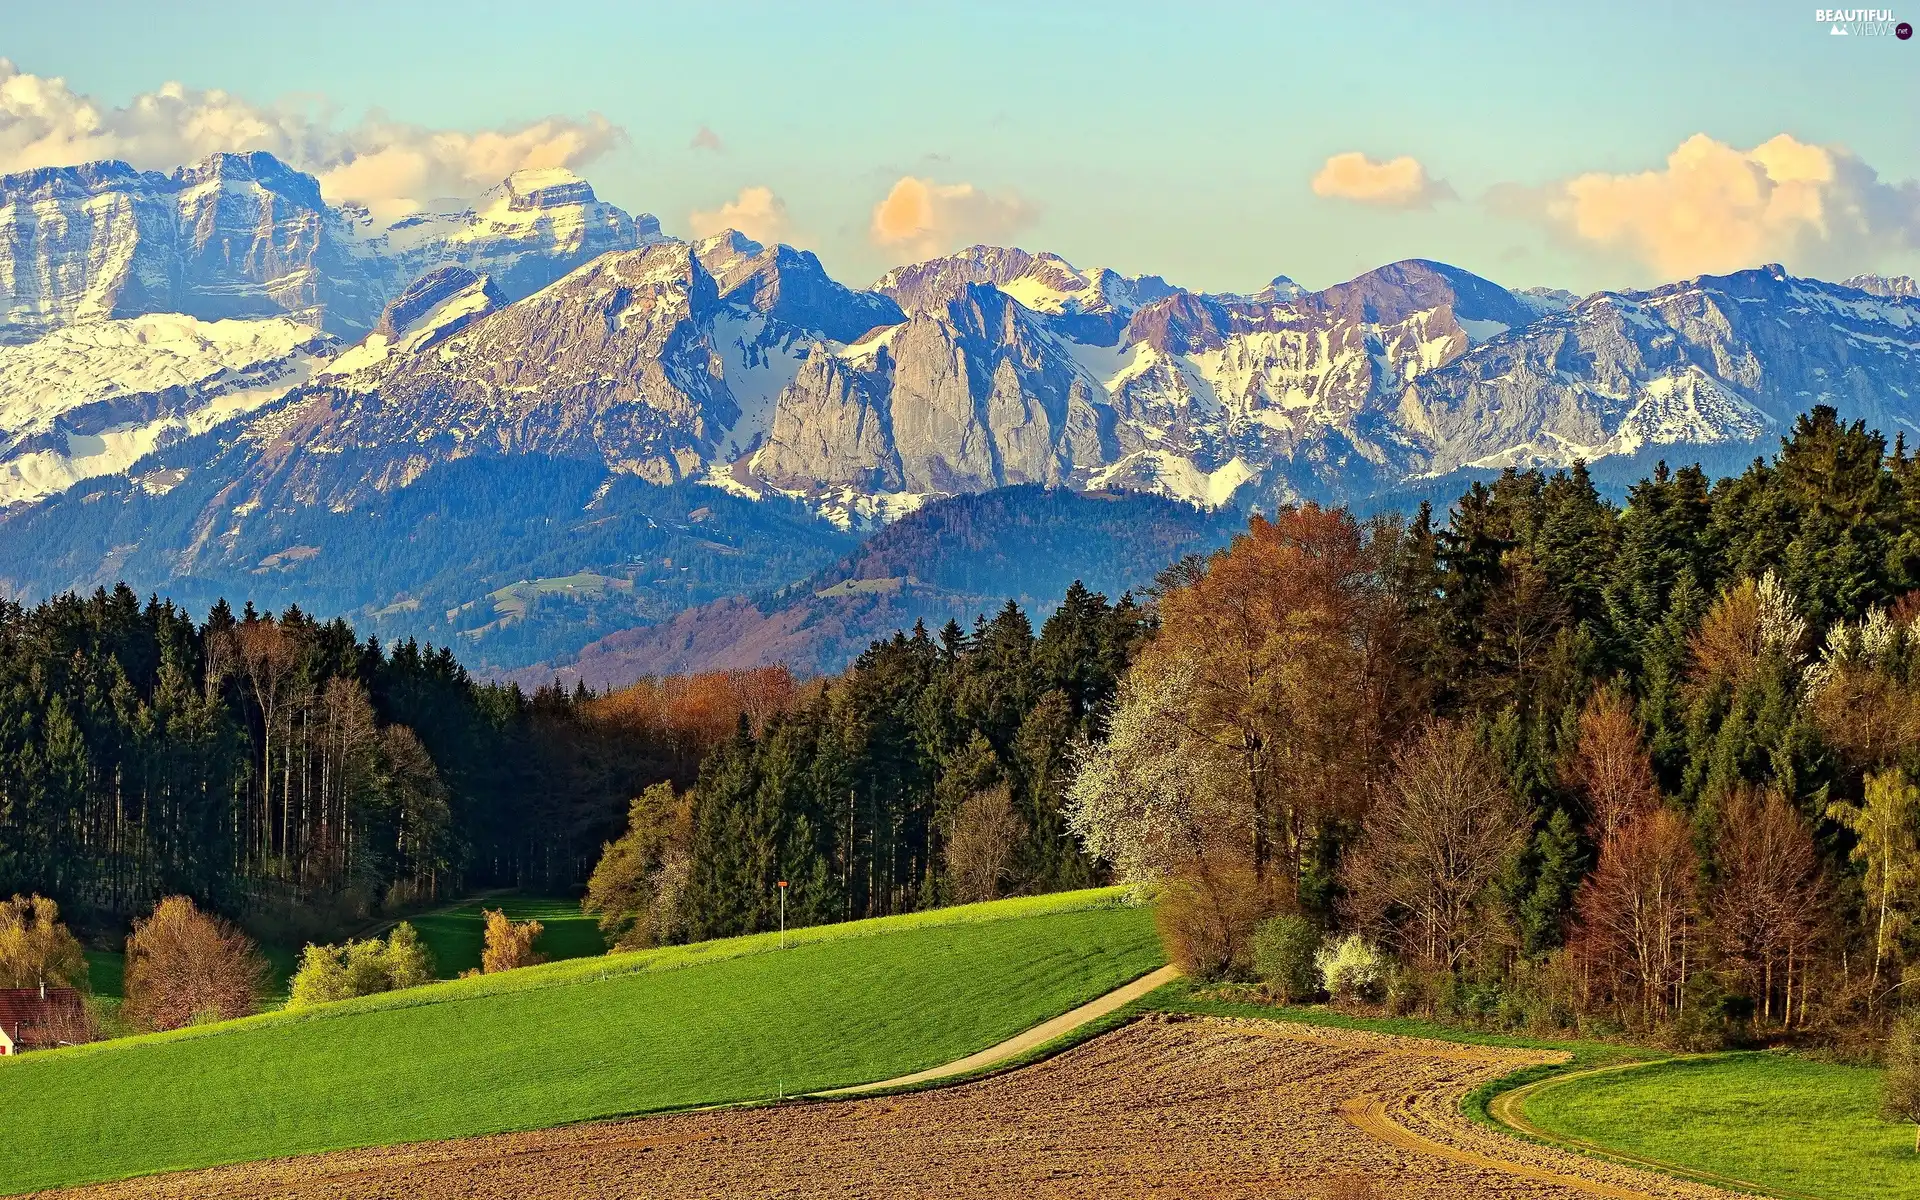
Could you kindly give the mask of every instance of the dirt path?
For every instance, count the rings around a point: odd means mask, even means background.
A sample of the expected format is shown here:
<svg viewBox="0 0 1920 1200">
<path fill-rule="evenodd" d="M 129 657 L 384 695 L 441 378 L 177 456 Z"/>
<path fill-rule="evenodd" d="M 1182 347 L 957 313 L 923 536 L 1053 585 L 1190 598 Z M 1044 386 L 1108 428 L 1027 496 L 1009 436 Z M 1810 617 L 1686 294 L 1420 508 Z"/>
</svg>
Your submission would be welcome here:
<svg viewBox="0 0 1920 1200">
<path fill-rule="evenodd" d="M 932 1082 L 979 1071 L 1010 1061 L 1112 1013 L 1159 988 L 1180 978 L 1182 973 L 1176 966 L 1168 965 L 1116 990 L 996 1045 L 951 1063 L 887 1080 L 817 1093 L 821 1097 L 851 1096 Z"/>
<path fill-rule="evenodd" d="M 659 1197 L 798 1198 L 937 1197 L 943 1200 L 1092 1197 L 1212 1200 L 1588 1200 L 1727 1200 L 1729 1193 L 1533 1144 L 1474 1123 L 1459 1112 L 1460 1096 L 1487 1081 L 1554 1056 L 1269 1022 L 1151 1016 L 1029 1067 L 948 1088 L 886 1096 L 674 1115 L 442 1143 L 347 1152 L 131 1181 L 68 1194 L 74 1200 L 452 1200 L 634 1200 Z"/>
</svg>

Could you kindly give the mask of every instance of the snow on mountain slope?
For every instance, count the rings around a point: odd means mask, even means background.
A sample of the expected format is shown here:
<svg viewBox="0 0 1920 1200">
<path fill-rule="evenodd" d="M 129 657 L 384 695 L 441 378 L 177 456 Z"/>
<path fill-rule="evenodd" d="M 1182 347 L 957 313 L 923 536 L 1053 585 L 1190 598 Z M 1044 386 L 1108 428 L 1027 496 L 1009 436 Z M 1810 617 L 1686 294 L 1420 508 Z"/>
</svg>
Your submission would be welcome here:
<svg viewBox="0 0 1920 1200">
<path fill-rule="evenodd" d="M 604 253 L 631 249 L 663 239 L 657 219 L 646 213 L 636 217 L 598 199 L 588 182 L 563 168 L 520 170 L 486 192 L 475 207 L 415 213 L 378 230 L 364 209 L 348 210 L 362 255 L 386 264 L 386 271 L 399 286 L 441 267 L 455 265 L 488 275 L 503 293 L 515 299 L 535 292 L 580 265 Z"/>
<path fill-rule="evenodd" d="M 342 336 L 364 335 L 387 301 L 421 275 L 453 264 L 489 274 L 512 299 L 529 294 L 596 256 L 660 240 L 658 221 L 599 201 L 586 181 L 561 170 L 520 171 L 489 191 L 476 206 L 418 213 L 379 229 L 365 208 L 328 206 L 314 177 L 291 169 L 269 153 L 218 154 L 165 175 L 110 162 L 33 170 L 0 178 L 0 343 L 27 341 L 74 322 L 174 311 L 205 320 L 286 316 Z"/>
<path fill-rule="evenodd" d="M 1641 292 L 1601 293 L 1467 353 L 1405 392 L 1398 416 L 1425 443 L 1412 468 L 1429 477 L 1467 466 L 1560 465 L 1659 446 L 1704 446 L 1753 442 L 1817 403 L 1826 403 L 1889 432 L 1920 419 L 1920 297 L 1876 296 L 1852 287 L 1796 278 L 1773 266 L 1720 277 L 1702 277 Z"/>
<path fill-rule="evenodd" d="M 322 201 L 316 181 L 265 154 L 219 154 L 168 174 L 140 172 L 118 161 L 39 169 L 0 178 L 0 342 L 20 342 L 77 321 L 175 311 L 206 320 L 286 315 L 336 333 L 362 327 L 378 306 L 378 282 L 369 278 L 347 245 L 346 228 Z"/>
<path fill-rule="evenodd" d="M 122 470 L 143 450 L 299 387 L 217 449 L 236 476 L 228 507 L 352 506 L 458 460 L 485 455 L 560 455 L 656 483 L 701 479 L 745 496 L 797 498 L 838 524 L 884 520 L 940 497 L 1016 484 L 1149 490 L 1207 506 L 1353 498 L 1456 471 L 1633 455 L 1660 446 L 1736 446 L 1757 441 L 1812 403 L 1827 402 L 1886 429 L 1920 425 L 1920 298 L 1911 279 L 1861 276 L 1842 286 L 1792 278 L 1776 267 L 1582 299 L 1548 288 L 1514 291 L 1444 263 L 1408 259 L 1313 292 L 1281 275 L 1251 294 L 1204 294 L 1016 248 L 979 246 L 891 271 L 867 291 L 836 283 L 812 253 L 727 232 L 689 244 L 662 238 L 653 218 L 623 213 L 566 170 L 519 171 L 472 206 L 449 205 L 378 228 L 365 211 L 326 208 L 312 180 L 263 155 L 222 155 L 163 176 L 108 163 L 23 174 L 0 183 L 0 338 L 33 341 L 35 377 L 54 378 L 61 355 L 78 378 L 125 379 L 121 398 L 57 385 L 8 385 L 5 499 L 34 499 L 94 473 Z M 172 395 L 167 354 L 115 343 L 125 369 L 88 357 L 106 352 L 74 331 L 165 304 L 204 324 L 231 311 L 261 318 L 261 331 L 185 352 L 189 375 L 229 354 L 262 383 L 180 384 L 197 399 L 131 403 L 132 395 Z M 291 323 L 350 331 L 351 348 L 284 346 Z M 243 399 L 208 408 L 212 387 Z"/>
<path fill-rule="evenodd" d="M 0 346 L 0 505 L 29 501 L 64 490 L 80 480 L 120 472 L 166 442 L 205 431 L 275 401 L 307 381 L 338 345 L 336 340 L 292 319 L 202 321 L 179 314 L 153 314 L 129 319 L 90 322 L 61 329 L 26 345 Z"/>
</svg>

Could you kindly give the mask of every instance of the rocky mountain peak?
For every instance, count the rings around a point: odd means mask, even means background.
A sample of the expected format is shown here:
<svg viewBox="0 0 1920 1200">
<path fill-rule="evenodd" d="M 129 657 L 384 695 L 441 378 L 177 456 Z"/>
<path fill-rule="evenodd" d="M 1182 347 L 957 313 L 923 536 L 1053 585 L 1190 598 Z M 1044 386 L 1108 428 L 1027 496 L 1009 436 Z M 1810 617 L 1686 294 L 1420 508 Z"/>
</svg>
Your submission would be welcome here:
<svg viewBox="0 0 1920 1200">
<path fill-rule="evenodd" d="M 1890 276 L 1875 274 L 1864 274 L 1851 277 L 1843 281 L 1843 285 L 1875 295 L 1887 298 L 1920 298 L 1920 283 L 1908 275 Z"/>
<path fill-rule="evenodd" d="M 506 195 L 510 207 L 518 212 L 597 203 L 597 197 L 587 181 L 564 167 L 515 170 L 497 189 Z"/>
<path fill-rule="evenodd" d="M 1393 324 L 1442 307 L 1450 308 L 1456 320 L 1464 322 L 1492 322 L 1509 328 L 1527 324 L 1537 313 L 1505 288 L 1458 268 L 1428 260 L 1412 259 L 1390 264 L 1362 274 L 1353 280 L 1312 294 L 1312 303 L 1325 311 L 1368 324 Z"/>
<path fill-rule="evenodd" d="M 937 310 L 972 285 L 994 286 L 1033 310 L 1057 315 L 1128 315 L 1142 304 L 1173 294 L 1176 289 L 1157 276 L 1124 276 L 1103 267 L 1084 272 L 1052 252 L 1031 253 L 1017 248 L 976 245 L 947 256 L 897 268 L 887 273 L 868 290 L 893 298 L 907 314 Z"/>
<path fill-rule="evenodd" d="M 283 198 L 305 210 L 317 214 L 325 212 L 327 208 L 316 178 L 289 166 L 268 151 L 257 151 L 249 153 L 216 153 L 198 162 L 176 169 L 171 178 L 185 188 L 208 183 L 243 186 L 251 184 Z"/>
<path fill-rule="evenodd" d="M 460 328 L 475 318 L 505 306 L 509 302 L 488 277 L 459 266 L 448 266 L 434 270 L 414 281 L 384 309 L 373 332 L 392 339 L 417 330 L 428 317 L 454 299 L 471 294 L 475 301 L 463 306 Z M 442 337 L 458 330 L 439 322 L 435 327 Z"/>
</svg>

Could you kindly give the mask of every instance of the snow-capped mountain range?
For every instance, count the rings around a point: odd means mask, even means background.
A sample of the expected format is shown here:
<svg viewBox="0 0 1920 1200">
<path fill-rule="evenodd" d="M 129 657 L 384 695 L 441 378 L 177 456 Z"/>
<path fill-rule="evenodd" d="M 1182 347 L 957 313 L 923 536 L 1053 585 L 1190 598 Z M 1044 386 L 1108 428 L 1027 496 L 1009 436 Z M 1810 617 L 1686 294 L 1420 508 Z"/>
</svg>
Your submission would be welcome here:
<svg viewBox="0 0 1920 1200">
<path fill-rule="evenodd" d="M 1299 499 L 1354 500 L 1443 485 L 1454 473 L 1585 460 L 1636 469 L 1646 456 L 1735 458 L 1765 448 L 1802 410 L 1827 402 L 1890 433 L 1920 423 L 1920 289 L 1908 277 L 1819 282 L 1769 267 L 1584 298 L 1551 289 L 1512 290 L 1446 264 L 1409 259 L 1314 292 L 1281 275 L 1253 294 L 1210 294 L 1013 248 L 979 246 L 894 270 L 866 289 L 835 282 L 812 253 L 728 233 L 691 243 L 664 237 L 654 217 L 624 213 L 567 171 L 520 171 L 471 204 L 445 204 L 382 226 L 363 210 L 326 205 L 314 179 L 262 154 L 220 155 L 165 175 L 104 162 L 0 178 L 0 534 L 60 567 L 0 574 L 0 590 L 26 595 L 101 579 L 131 561 L 178 578 L 292 569 L 312 556 L 247 558 L 310 511 L 350 519 L 476 467 L 516 479 L 514 463 L 573 463 L 613 480 L 800 505 L 844 528 L 884 522 L 942 497 L 1031 482 L 1089 491 L 1147 491 L 1211 506 L 1267 506 Z M 379 612 L 420 601 L 368 593 Z M 86 535 L 76 529 L 72 495 L 88 503 Z"/>
<path fill-rule="evenodd" d="M 657 221 L 598 201 L 588 183 L 562 170 L 518 172 L 472 207 L 446 206 L 376 229 L 364 210 L 326 206 L 314 180 L 261 153 L 218 156 L 164 175 L 105 162 L 0 179 L 0 413 L 0 501 L 31 502 L 92 476 L 125 472 L 166 443 L 219 426 L 254 452 L 240 473 L 241 504 L 346 504 L 467 455 L 534 453 L 592 457 L 653 483 L 699 478 L 747 496 L 794 495 L 845 522 L 909 510 L 927 498 L 1023 482 L 1154 491 L 1213 505 L 1356 497 L 1456 470 L 1601 459 L 1656 448 L 1755 442 L 1816 401 L 1831 401 L 1891 428 L 1913 422 L 1920 305 L 1912 280 L 1860 277 L 1839 285 L 1789 277 L 1775 267 L 1624 293 L 1514 292 L 1445 264 L 1408 260 L 1314 293 L 1282 277 L 1253 295 L 1211 295 L 1012 248 L 980 247 L 894 270 L 864 291 L 833 282 L 811 254 L 729 233 L 691 245 L 661 237 Z"/>
</svg>

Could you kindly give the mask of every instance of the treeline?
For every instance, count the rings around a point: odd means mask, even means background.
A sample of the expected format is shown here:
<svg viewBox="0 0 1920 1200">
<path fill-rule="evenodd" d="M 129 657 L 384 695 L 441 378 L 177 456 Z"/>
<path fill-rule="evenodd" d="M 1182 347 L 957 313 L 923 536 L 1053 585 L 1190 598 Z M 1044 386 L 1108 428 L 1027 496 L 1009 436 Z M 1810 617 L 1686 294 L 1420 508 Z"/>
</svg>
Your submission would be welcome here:
<svg viewBox="0 0 1920 1200">
<path fill-rule="evenodd" d="M 1157 604 L 1158 629 L 1122 681 L 1107 741 L 1084 751 L 1070 801 L 1072 827 L 1127 879 L 1159 884 L 1168 942 L 1197 972 L 1235 977 L 1258 969 L 1299 992 L 1303 957 L 1327 937 L 1320 982 L 1363 980 L 1376 1003 L 1504 1023 L 1625 1025 L 1710 1042 L 1747 1030 L 1847 1026 L 1897 1010 L 1920 957 L 1920 643 L 1920 465 L 1905 450 L 1821 407 L 1799 421 L 1775 459 L 1713 484 L 1698 469 L 1656 470 L 1619 509 L 1597 493 L 1585 471 L 1515 471 L 1467 491 L 1440 527 L 1425 509 L 1405 523 L 1307 507 L 1259 519 L 1228 549 L 1175 571 Z"/>
<path fill-rule="evenodd" d="M 476 684 L 449 652 L 407 641 L 387 649 L 338 620 L 322 624 L 293 607 L 278 617 L 216 604 L 203 624 L 165 601 L 142 602 L 124 586 L 86 598 L 63 596 L 34 607 L 0 604 L 0 894 L 41 892 L 91 924 L 117 925 L 169 894 L 192 895 L 235 917 L 284 917 L 298 934 L 324 934 L 376 909 L 395 909 L 478 886 L 574 887 L 584 881 L 604 840 L 618 832 L 628 798 L 656 780 L 691 782 L 708 747 L 729 733 L 739 712 L 783 704 L 794 688 L 785 671 L 746 673 L 645 685 L 613 697 Z"/>
<path fill-rule="evenodd" d="M 691 794 L 658 787 L 634 803 L 628 833 L 611 848 L 595 875 L 588 903 L 625 944 L 705 938 L 771 928 L 779 918 L 780 882 L 787 881 L 787 922 L 810 925 L 901 912 L 1015 892 L 1086 886 L 1101 873 L 1064 829 L 1063 804 L 1073 746 L 1098 737 L 1115 685 L 1152 622 L 1130 596 L 1113 603 L 1076 583 L 1036 636 L 1026 615 L 1013 603 L 967 632 L 951 621 L 936 637 L 923 627 L 874 644 L 851 668 L 757 730 L 746 720 L 705 759 Z"/>
</svg>

